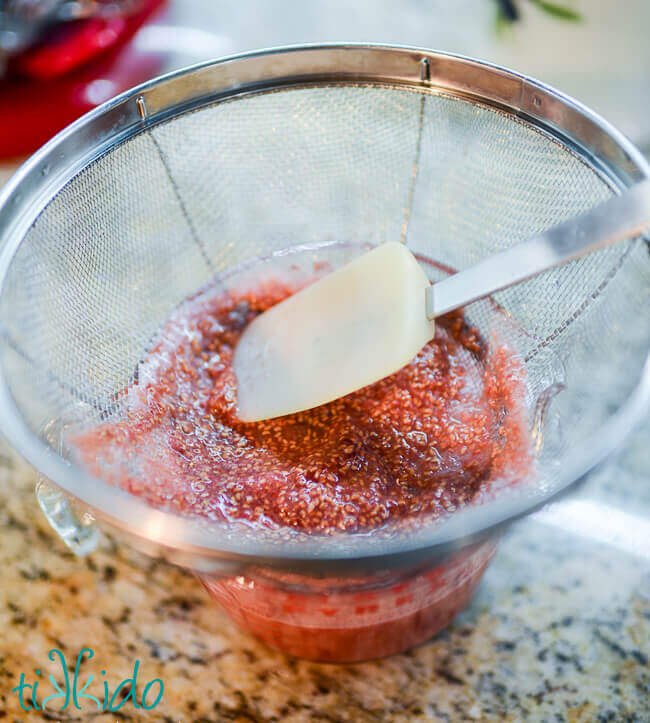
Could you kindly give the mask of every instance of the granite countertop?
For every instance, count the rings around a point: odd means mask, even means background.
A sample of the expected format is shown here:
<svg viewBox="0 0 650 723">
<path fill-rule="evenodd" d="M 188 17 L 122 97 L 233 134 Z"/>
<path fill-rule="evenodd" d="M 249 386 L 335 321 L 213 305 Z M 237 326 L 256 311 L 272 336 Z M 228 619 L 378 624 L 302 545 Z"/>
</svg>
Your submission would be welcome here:
<svg viewBox="0 0 650 723">
<path fill-rule="evenodd" d="M 289 659 L 240 632 L 209 598 L 191 574 L 143 556 L 105 536 L 98 550 L 86 558 L 76 558 L 50 529 L 34 498 L 35 473 L 5 446 L 0 457 L 0 556 L 4 571 L 0 605 L 0 721 L 43 720 L 40 713 L 24 713 L 14 689 L 24 672 L 27 682 L 61 668 L 47 659 L 53 648 L 61 650 L 72 673 L 79 649 L 90 646 L 96 655 L 81 668 L 97 677 L 89 689 L 99 695 L 101 670 L 105 670 L 111 689 L 133 673 L 134 660 L 140 660 L 138 686 L 158 677 L 165 683 L 162 702 L 147 715 L 128 700 L 118 713 L 93 714 L 94 706 L 47 715 L 50 720 L 270 721 L 482 720 L 587 721 L 650 721 L 650 498 L 648 452 L 650 418 L 639 429 L 624 450 L 593 476 L 575 496 L 510 527 L 470 607 L 447 630 L 409 652 L 380 661 L 346 666 L 325 665 Z"/>
</svg>

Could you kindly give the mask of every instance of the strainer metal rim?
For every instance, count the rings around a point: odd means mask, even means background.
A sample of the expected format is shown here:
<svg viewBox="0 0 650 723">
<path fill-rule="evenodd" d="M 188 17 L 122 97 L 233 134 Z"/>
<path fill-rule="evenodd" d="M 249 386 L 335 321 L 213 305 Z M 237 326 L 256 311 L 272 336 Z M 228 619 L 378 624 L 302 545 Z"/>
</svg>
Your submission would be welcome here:
<svg viewBox="0 0 650 723">
<path fill-rule="evenodd" d="M 286 47 L 241 54 L 199 64 L 159 77 L 128 91 L 93 110 L 54 137 L 19 169 L 0 194 L 0 291 L 16 249 L 48 201 L 83 168 L 112 147 L 152 125 L 189 110 L 232 96 L 317 82 L 351 82 L 399 85 L 479 102 L 521 118 L 567 145 L 619 189 L 650 175 L 650 166 L 633 144 L 606 121 L 580 103 L 546 85 L 503 68 L 461 56 L 402 46 L 345 43 Z M 476 510 L 470 525 L 459 516 L 443 527 L 444 535 L 433 535 L 431 540 L 378 550 L 368 536 L 358 536 L 353 554 L 341 555 L 327 538 L 300 545 L 223 542 L 215 529 L 208 531 L 187 518 L 150 507 L 142 500 L 117 489 L 69 464 L 42 441 L 24 422 L 11 395 L 4 372 L 0 367 L 0 432 L 32 464 L 65 491 L 89 507 L 97 517 L 145 545 L 149 551 L 189 566 L 199 567 L 199 561 L 222 560 L 298 566 L 348 568 L 396 565 L 441 555 L 488 536 L 508 522 L 530 512 L 567 491 L 616 448 L 640 420 L 650 404 L 650 351 L 640 379 L 630 397 L 574 455 L 562 473 L 563 484 L 553 493 L 524 501 L 512 500 L 495 515 L 493 506 Z"/>
</svg>

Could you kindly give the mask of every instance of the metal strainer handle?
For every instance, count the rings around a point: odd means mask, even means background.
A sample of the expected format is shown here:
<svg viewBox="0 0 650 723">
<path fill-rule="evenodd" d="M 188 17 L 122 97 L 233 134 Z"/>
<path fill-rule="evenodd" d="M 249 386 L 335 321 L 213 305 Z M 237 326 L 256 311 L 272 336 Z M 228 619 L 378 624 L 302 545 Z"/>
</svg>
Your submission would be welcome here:
<svg viewBox="0 0 650 723">
<path fill-rule="evenodd" d="M 432 285 L 427 288 L 426 308 L 427 316 L 431 319 L 525 280 L 540 273 L 620 241 L 637 235 L 650 226 L 650 179 L 646 179 L 622 194 L 612 198 L 585 213 L 551 228 L 542 234 L 515 245 L 505 251 L 495 254 L 473 266 Z"/>
</svg>

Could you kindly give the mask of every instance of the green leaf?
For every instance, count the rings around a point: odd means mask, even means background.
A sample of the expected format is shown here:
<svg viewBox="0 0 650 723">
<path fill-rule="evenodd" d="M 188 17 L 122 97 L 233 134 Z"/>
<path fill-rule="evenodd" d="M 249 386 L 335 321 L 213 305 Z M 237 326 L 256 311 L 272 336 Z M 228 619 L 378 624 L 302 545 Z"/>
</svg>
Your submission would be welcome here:
<svg viewBox="0 0 650 723">
<path fill-rule="evenodd" d="M 495 29 L 498 36 L 503 36 L 504 34 L 509 28 L 510 23 L 498 9 L 495 18 Z"/>
<path fill-rule="evenodd" d="M 576 11 L 569 7 L 545 0 L 529 0 L 535 5 L 548 14 L 560 19 L 575 22 L 580 21 L 582 17 L 579 12 Z"/>
</svg>

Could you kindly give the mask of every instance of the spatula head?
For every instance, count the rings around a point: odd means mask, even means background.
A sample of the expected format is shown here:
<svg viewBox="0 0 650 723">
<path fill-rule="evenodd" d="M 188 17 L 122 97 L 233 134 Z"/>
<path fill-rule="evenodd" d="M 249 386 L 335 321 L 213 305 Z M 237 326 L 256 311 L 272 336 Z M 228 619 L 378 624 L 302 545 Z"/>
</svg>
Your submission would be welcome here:
<svg viewBox="0 0 650 723">
<path fill-rule="evenodd" d="M 412 253 L 401 243 L 388 242 L 366 253 L 263 313 L 246 328 L 235 350 L 234 366 L 238 387 L 238 417 L 249 422 L 276 417 L 315 407 L 345 395 L 390 375 L 409 362 L 434 334 L 434 323 L 426 318 L 424 293 L 430 282 Z"/>
</svg>

